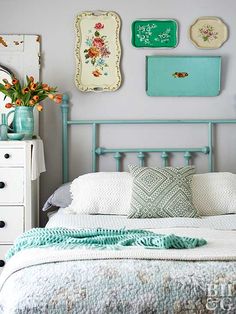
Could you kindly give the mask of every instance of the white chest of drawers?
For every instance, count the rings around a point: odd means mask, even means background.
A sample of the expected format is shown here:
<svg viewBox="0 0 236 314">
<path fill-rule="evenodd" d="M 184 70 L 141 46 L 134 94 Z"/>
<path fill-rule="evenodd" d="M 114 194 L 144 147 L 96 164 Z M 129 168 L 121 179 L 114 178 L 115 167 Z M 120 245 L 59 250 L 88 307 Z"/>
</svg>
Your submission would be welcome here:
<svg viewBox="0 0 236 314">
<path fill-rule="evenodd" d="M 38 180 L 31 180 L 32 154 L 33 140 L 31 141 L 0 141 L 0 274 L 5 264 L 4 257 L 6 252 L 14 242 L 15 238 L 25 231 L 38 225 Z"/>
</svg>

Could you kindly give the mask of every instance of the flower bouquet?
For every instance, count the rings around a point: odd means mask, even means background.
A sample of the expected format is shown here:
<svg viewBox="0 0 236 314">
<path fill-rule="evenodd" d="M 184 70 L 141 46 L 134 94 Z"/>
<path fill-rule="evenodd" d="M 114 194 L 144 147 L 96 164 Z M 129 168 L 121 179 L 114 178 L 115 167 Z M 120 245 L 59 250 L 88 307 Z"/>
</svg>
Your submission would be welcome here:
<svg viewBox="0 0 236 314">
<path fill-rule="evenodd" d="M 0 83 L 0 90 L 5 96 L 4 100 L 8 96 L 11 100 L 11 102 L 5 104 L 5 108 L 12 108 L 14 109 L 7 114 L 7 119 L 10 114 L 14 113 L 14 117 L 13 122 L 13 132 L 24 134 L 24 139 L 31 139 L 33 135 L 34 129 L 34 119 L 33 110 L 35 106 L 39 112 L 43 110 L 43 106 L 41 102 L 47 98 L 59 104 L 61 103 L 62 99 L 62 95 L 57 93 L 57 88 L 51 87 L 47 84 L 40 82 L 36 82 L 32 76 L 26 76 L 26 82 L 22 83 L 16 78 L 12 78 L 11 83 L 7 79 L 3 79 L 3 83 L 4 84 Z"/>
<path fill-rule="evenodd" d="M 10 82 L 6 79 L 3 79 L 3 84 L 0 83 L 0 90 L 5 96 L 5 98 L 8 97 L 11 99 L 11 103 L 7 103 L 5 106 L 6 108 L 10 108 L 19 106 L 36 107 L 38 111 L 42 111 L 43 109 L 41 102 L 47 98 L 52 100 L 59 104 L 62 100 L 62 95 L 57 93 L 57 89 L 41 82 L 36 82 L 32 76 L 26 76 L 26 83 L 21 84 L 19 80 L 15 78 L 12 79 L 12 82 Z"/>
</svg>

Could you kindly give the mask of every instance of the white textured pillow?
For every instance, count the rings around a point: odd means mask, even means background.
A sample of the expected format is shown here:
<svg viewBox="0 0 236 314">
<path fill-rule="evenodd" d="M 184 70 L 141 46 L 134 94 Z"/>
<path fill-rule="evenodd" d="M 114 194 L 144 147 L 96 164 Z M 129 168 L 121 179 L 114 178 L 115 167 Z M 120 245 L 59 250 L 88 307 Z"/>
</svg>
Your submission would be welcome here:
<svg viewBox="0 0 236 314">
<path fill-rule="evenodd" d="M 192 185 L 192 197 L 193 203 L 198 212 L 200 216 L 210 216 L 226 214 L 231 213 L 236 213 L 236 175 L 231 173 L 225 172 L 218 172 L 220 173 L 215 173 L 197 174 L 193 176 Z"/>
<path fill-rule="evenodd" d="M 71 205 L 66 209 L 70 212 L 73 212 L 77 214 L 100 214 L 123 215 L 128 215 L 131 200 L 132 186 L 132 177 L 130 173 L 126 172 L 99 172 L 97 173 L 93 173 L 82 175 L 74 180 L 71 185 L 72 201 Z"/>
</svg>

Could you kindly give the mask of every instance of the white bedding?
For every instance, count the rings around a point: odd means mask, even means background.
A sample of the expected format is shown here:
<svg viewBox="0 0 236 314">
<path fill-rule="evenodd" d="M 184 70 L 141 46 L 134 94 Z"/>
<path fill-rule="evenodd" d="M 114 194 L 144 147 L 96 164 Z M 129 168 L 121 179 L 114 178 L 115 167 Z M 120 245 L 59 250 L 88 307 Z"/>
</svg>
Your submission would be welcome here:
<svg viewBox="0 0 236 314">
<path fill-rule="evenodd" d="M 61 227 L 75 229 L 104 228 L 119 229 L 117 228 L 138 229 L 148 229 L 157 233 L 168 234 L 172 233 L 181 236 L 204 238 L 208 243 L 204 246 L 192 249 L 178 249 L 160 250 L 146 249 L 138 247 L 131 247 L 118 250 L 113 250 L 109 249 L 103 250 L 83 248 L 69 249 L 59 250 L 53 247 L 47 248 L 38 248 L 25 250 L 18 253 L 10 259 L 2 274 L 0 281 L 0 288 L 11 275 L 19 270 L 30 266 L 50 263 L 81 260 L 122 259 L 170 260 L 189 261 L 236 261 L 236 214 L 230 215 L 203 217 L 205 218 L 173 218 L 151 219 L 129 219 L 125 216 L 101 215 L 78 215 L 65 213 L 64 209 L 60 209 L 57 213 L 52 215 L 46 227 L 48 228 Z"/>
<path fill-rule="evenodd" d="M 150 230 L 157 233 L 169 234 L 173 233 L 180 236 L 203 238 L 207 240 L 207 244 L 201 247 L 190 249 L 176 249 L 160 250 L 148 249 L 140 247 L 125 247 L 119 250 L 109 249 L 102 250 L 85 248 L 65 249 L 62 250 L 51 247 L 45 248 L 33 248 L 20 251 L 9 260 L 0 278 L 0 288 L 11 275 L 19 270 L 36 265 L 59 262 L 82 260 L 93 260 L 116 259 L 163 260 L 194 261 L 236 261 L 236 231 L 228 230 L 214 230 L 206 228 L 163 228 L 159 230 L 156 228 Z M 60 213 L 53 216 L 50 220 L 50 225 L 59 226 L 59 224 L 55 224 L 55 218 L 63 214 Z M 92 221 L 87 216 L 87 222 Z M 89 226 L 84 221 L 84 226 Z"/>
<path fill-rule="evenodd" d="M 216 216 L 208 216 L 200 218 L 172 218 L 134 219 L 130 219 L 125 216 L 109 215 L 82 215 L 70 214 L 63 210 L 65 209 L 61 209 L 55 214 L 51 215 L 50 219 L 46 226 L 47 228 L 60 227 L 75 229 L 105 228 L 116 229 L 124 228 L 129 229 L 151 229 L 174 228 L 202 228 L 222 230 L 236 230 L 236 214 Z"/>
</svg>

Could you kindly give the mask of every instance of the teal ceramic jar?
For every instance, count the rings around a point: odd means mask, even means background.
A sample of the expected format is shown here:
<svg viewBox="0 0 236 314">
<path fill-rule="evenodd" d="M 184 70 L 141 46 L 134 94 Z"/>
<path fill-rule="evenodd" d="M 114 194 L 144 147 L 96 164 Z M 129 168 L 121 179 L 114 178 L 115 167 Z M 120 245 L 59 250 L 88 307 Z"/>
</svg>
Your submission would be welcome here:
<svg viewBox="0 0 236 314">
<path fill-rule="evenodd" d="M 19 106 L 15 108 L 14 113 L 13 126 L 14 132 L 19 133 L 24 133 L 25 135 L 24 139 L 32 139 L 33 134 L 34 130 L 34 118 L 33 111 L 34 107 L 26 106 Z"/>
</svg>

